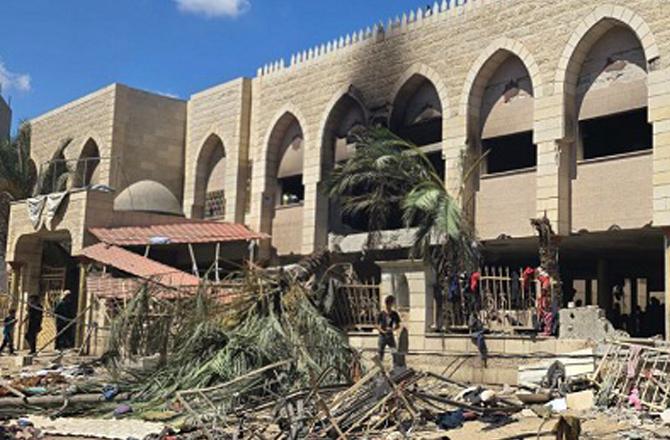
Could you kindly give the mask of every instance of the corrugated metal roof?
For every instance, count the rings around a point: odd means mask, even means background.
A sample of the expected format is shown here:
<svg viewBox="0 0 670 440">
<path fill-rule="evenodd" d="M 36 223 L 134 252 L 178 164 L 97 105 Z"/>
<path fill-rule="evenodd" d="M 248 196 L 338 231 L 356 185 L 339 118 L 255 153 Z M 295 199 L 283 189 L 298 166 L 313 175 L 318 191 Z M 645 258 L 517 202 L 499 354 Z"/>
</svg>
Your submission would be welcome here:
<svg viewBox="0 0 670 440">
<path fill-rule="evenodd" d="M 83 249 L 80 255 L 89 259 L 105 265 L 111 266 L 123 272 L 145 279 L 151 280 L 166 286 L 175 287 L 197 286 L 200 282 L 199 278 L 169 266 L 134 253 L 125 249 L 116 246 L 103 243 L 100 243 Z"/>
<path fill-rule="evenodd" d="M 257 233 L 240 224 L 205 221 L 194 221 L 181 223 L 141 226 L 133 226 L 110 228 L 90 228 L 89 231 L 101 241 L 105 243 L 121 246 L 156 244 L 214 243 L 218 242 L 222 243 L 226 242 L 243 241 L 268 238 L 267 234 Z"/>
</svg>

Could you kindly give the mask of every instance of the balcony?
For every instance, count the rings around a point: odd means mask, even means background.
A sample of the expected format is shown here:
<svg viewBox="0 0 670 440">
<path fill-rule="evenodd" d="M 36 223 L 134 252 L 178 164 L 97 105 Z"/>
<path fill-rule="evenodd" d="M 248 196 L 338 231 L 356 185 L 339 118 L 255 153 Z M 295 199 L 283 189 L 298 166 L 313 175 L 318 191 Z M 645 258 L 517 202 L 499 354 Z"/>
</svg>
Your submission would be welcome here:
<svg viewBox="0 0 670 440">
<path fill-rule="evenodd" d="M 116 159 L 109 157 L 88 157 L 77 159 L 67 159 L 61 158 L 55 159 L 42 163 L 39 168 L 38 191 L 41 194 L 49 194 L 68 190 L 83 189 L 102 184 L 106 185 L 110 185 L 110 176 L 111 164 Z"/>
</svg>

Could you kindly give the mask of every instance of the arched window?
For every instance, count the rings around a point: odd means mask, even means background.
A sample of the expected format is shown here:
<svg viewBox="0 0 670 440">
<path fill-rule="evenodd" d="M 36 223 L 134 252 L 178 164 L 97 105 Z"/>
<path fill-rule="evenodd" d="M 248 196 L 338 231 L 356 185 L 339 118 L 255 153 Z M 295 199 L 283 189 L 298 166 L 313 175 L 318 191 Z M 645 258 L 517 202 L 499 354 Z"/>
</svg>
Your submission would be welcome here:
<svg viewBox="0 0 670 440">
<path fill-rule="evenodd" d="M 270 134 L 267 151 L 265 172 L 266 180 L 263 217 L 261 221 L 261 231 L 270 233 L 272 237 L 272 245 L 280 257 L 300 254 L 302 250 L 302 234 L 304 189 L 303 182 L 303 150 L 304 138 L 301 126 L 297 119 L 292 113 L 286 112 L 277 121 Z"/>
<path fill-rule="evenodd" d="M 99 183 L 99 172 L 100 156 L 99 149 L 96 143 L 93 139 L 89 139 L 84 146 L 82 150 L 76 166 L 73 188 L 84 188 Z"/>
<path fill-rule="evenodd" d="M 286 128 L 280 141 L 277 145 L 278 156 L 279 160 L 277 170 L 277 193 L 276 204 L 284 206 L 302 203 L 304 199 L 303 172 L 303 137 L 302 130 L 298 122 L 294 119 Z"/>
<path fill-rule="evenodd" d="M 355 147 L 354 134 L 356 130 L 366 125 L 366 118 L 364 109 L 358 100 L 350 93 L 345 93 L 336 103 L 331 110 L 326 121 L 323 136 L 322 152 L 323 156 L 322 165 L 322 174 L 325 180 L 336 164 L 347 160 L 352 156 Z M 334 200 L 329 200 L 328 232 L 347 233 L 365 228 L 363 219 L 343 218 L 339 204 Z"/>
<path fill-rule="evenodd" d="M 225 196 L 225 184 L 226 168 L 225 151 L 223 143 L 219 136 L 212 134 L 207 139 L 203 145 L 197 162 L 195 197 L 193 215 L 199 218 L 215 219 L 215 218 L 224 218 L 226 201 Z"/>
<path fill-rule="evenodd" d="M 444 177 L 445 167 L 442 156 L 442 135 L 443 113 L 442 105 L 436 89 L 433 83 L 425 77 L 419 74 L 415 74 L 403 85 L 395 98 L 390 121 L 390 127 L 392 131 L 402 138 L 413 143 L 419 147 L 426 153 L 440 175 Z"/>
<path fill-rule="evenodd" d="M 591 47 L 583 61 L 577 81 L 576 94 L 576 111 L 580 136 L 577 148 L 577 159 L 585 160 L 651 149 L 653 142 L 652 126 L 648 123 L 647 110 L 648 93 L 647 88 L 647 65 L 644 51 L 636 35 L 630 30 L 622 25 L 616 25 L 601 36 Z"/>
<path fill-rule="evenodd" d="M 508 52 L 503 52 L 504 57 L 485 83 L 479 113 L 479 126 L 482 152 L 487 155 L 484 163 L 484 174 L 491 174 L 526 169 L 536 166 L 537 160 L 536 147 L 533 142 L 533 115 L 534 111 L 533 86 L 528 70 L 521 59 L 517 56 Z"/>
</svg>

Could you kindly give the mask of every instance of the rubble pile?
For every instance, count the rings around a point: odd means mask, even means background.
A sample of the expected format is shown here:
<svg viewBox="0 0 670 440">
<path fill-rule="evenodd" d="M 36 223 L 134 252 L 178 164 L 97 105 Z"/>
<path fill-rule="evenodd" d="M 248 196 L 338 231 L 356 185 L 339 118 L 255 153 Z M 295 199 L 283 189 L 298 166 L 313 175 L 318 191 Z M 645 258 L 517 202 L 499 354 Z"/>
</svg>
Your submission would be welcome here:
<svg viewBox="0 0 670 440">
<path fill-rule="evenodd" d="M 604 347 L 565 354 L 536 363 L 520 364 L 517 385 L 496 387 L 460 383 L 447 376 L 407 368 L 403 338 L 392 354 L 393 367 L 389 369 L 377 355 L 371 362 L 349 346 L 346 335 L 328 320 L 334 303 L 332 283 L 350 275 L 332 262 L 324 252 L 288 268 L 268 269 L 249 267 L 227 281 L 233 294 L 215 296 L 209 288 L 188 296 L 156 294 L 147 284 L 114 316 L 108 353 L 93 364 L 65 358 L 45 367 L 28 367 L 19 375 L 0 379 L 0 419 L 11 422 L 4 427 L 0 438 L 43 438 L 44 433 L 94 438 L 96 429 L 105 431 L 104 438 L 128 438 L 127 432 L 135 430 L 150 440 L 241 439 L 348 439 L 441 438 L 471 438 L 476 435 L 497 439 L 536 438 L 579 439 L 587 425 L 603 417 L 618 419 L 639 438 L 646 438 L 670 420 L 669 350 L 650 341 L 646 346 L 613 340 Z M 109 425 L 95 426 L 96 417 L 120 423 L 116 433 Z"/>
</svg>

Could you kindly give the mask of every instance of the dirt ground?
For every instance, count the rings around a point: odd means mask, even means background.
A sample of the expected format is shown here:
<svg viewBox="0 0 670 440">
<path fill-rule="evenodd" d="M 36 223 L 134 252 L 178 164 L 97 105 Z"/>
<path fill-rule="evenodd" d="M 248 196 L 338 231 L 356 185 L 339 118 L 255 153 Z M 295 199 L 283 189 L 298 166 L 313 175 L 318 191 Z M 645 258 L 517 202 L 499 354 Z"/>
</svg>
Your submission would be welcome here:
<svg viewBox="0 0 670 440">
<path fill-rule="evenodd" d="M 461 429 L 446 431 L 425 432 L 417 433 L 413 438 L 428 440 L 438 439 L 461 440 L 468 440 L 479 439 L 496 440 L 509 439 L 522 434 L 536 434 L 531 439 L 556 439 L 556 434 L 537 436 L 537 432 L 551 431 L 556 422 L 556 418 L 545 422 L 538 417 L 525 417 L 512 424 L 490 431 L 483 431 L 485 424 L 478 422 L 467 422 Z M 662 427 L 652 423 L 636 426 L 629 420 L 604 414 L 574 414 L 582 420 L 582 433 L 580 439 L 607 440 L 622 440 L 624 434 L 636 434 L 631 438 L 664 438 L 661 436 L 670 436 L 670 428 Z"/>
</svg>

